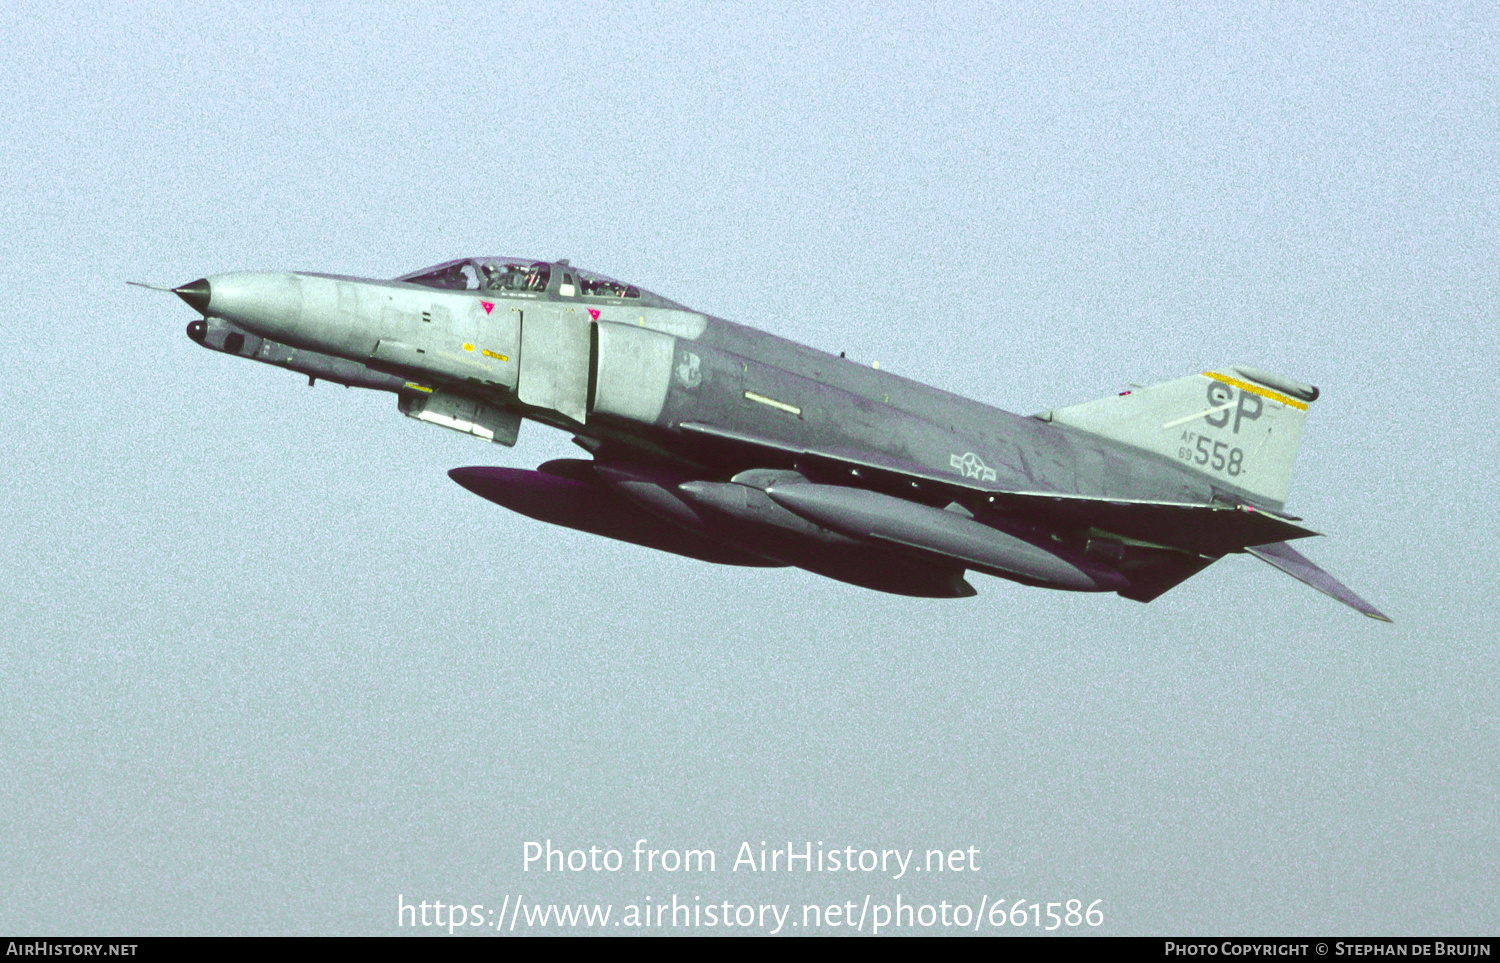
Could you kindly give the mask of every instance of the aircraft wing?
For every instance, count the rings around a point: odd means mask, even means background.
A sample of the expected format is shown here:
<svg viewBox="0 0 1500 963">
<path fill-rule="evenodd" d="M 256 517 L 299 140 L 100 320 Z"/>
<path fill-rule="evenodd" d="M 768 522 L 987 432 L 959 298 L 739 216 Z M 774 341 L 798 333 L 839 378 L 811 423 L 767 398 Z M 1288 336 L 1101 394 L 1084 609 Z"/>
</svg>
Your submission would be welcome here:
<svg viewBox="0 0 1500 963">
<path fill-rule="evenodd" d="M 1213 557 L 1244 550 L 1248 546 L 1275 543 L 1322 534 L 1294 523 L 1294 519 L 1242 506 L 1221 506 L 1151 500 L 1105 499 L 1049 492 L 996 491 L 952 474 L 941 473 L 873 455 L 807 449 L 724 428 L 698 423 L 681 423 L 678 429 L 706 443 L 751 451 L 789 467 L 841 475 L 892 494 L 929 500 L 936 489 L 957 496 L 979 496 L 997 509 L 1026 520 L 1073 529 L 1093 528 L 1137 541 Z"/>
</svg>

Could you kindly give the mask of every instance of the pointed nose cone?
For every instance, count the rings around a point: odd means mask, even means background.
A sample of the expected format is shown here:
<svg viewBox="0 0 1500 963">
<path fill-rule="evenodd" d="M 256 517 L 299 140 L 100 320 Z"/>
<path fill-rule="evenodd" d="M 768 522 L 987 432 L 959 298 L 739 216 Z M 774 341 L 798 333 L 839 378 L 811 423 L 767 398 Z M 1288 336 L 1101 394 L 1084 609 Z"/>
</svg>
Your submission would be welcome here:
<svg viewBox="0 0 1500 963">
<path fill-rule="evenodd" d="M 202 313 L 206 314 L 209 306 L 211 295 L 211 289 L 209 281 L 205 278 L 188 283 L 172 290 L 176 294 L 190 306 Z"/>
</svg>

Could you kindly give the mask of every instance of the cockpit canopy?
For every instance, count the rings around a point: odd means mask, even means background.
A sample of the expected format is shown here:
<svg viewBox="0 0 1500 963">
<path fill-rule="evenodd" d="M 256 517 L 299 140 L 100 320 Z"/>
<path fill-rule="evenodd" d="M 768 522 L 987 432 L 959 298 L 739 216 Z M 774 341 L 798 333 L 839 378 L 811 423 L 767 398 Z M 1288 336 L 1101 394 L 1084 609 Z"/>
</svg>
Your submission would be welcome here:
<svg viewBox="0 0 1500 963">
<path fill-rule="evenodd" d="M 442 289 L 480 291 L 524 291 L 541 292 L 548 289 L 552 265 L 546 262 L 509 258 L 488 258 L 484 259 L 462 259 L 448 262 L 400 277 L 396 280 Z"/>
<path fill-rule="evenodd" d="M 554 263 L 515 258 L 493 257 L 457 259 L 401 276 L 394 280 L 441 289 L 467 291 L 554 293 L 563 297 L 585 297 L 639 299 L 643 294 L 638 287 L 622 283 L 601 275 L 575 268 L 565 262 Z"/>
</svg>

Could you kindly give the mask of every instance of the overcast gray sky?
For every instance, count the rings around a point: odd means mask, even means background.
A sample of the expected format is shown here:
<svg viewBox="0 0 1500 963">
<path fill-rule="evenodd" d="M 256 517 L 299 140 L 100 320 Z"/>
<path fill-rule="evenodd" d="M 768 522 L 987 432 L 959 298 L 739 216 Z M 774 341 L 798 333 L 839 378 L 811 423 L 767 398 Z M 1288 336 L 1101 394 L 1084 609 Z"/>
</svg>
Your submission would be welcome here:
<svg viewBox="0 0 1500 963">
<path fill-rule="evenodd" d="M 1495 690 L 1500 266 L 1500 14 L 1494 4 L 1136 5 L 590 5 L 99 5 L 12 3 L 1 13 L 0 436 L 4 443 L 0 608 L 0 931 L 48 934 L 398 933 L 397 898 L 500 907 L 502 900 L 701 903 L 1100 901 L 1107 934 L 1493 934 L 1500 926 L 1500 711 Z M 1330 536 L 1302 549 L 1397 620 L 1373 623 L 1246 556 L 1228 558 L 1151 604 L 1031 589 L 981 576 L 969 601 L 895 599 L 794 571 L 720 568 L 533 522 L 470 495 L 444 476 L 456 465 L 528 466 L 576 451 L 563 434 L 529 424 L 512 451 L 400 417 L 392 400 L 202 351 L 182 334 L 193 313 L 173 297 L 125 286 L 255 268 L 388 277 L 467 253 L 566 258 L 693 306 L 1018 412 L 1036 411 L 1233 362 L 1319 384 L 1287 507 Z M 921 875 L 731 872 L 741 842 L 841 849 L 977 849 L 978 870 Z M 717 873 L 524 872 L 523 843 L 550 839 L 560 847 L 714 849 Z"/>
</svg>

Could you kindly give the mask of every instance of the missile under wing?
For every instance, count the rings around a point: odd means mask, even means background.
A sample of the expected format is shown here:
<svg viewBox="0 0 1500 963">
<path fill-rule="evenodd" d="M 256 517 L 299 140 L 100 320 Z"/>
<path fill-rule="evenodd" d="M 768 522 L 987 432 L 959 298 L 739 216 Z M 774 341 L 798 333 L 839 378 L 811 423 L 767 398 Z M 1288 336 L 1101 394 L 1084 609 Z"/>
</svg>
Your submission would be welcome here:
<svg viewBox="0 0 1500 963">
<path fill-rule="evenodd" d="M 204 316 L 188 325 L 188 336 L 207 348 L 294 370 L 309 378 L 396 393 L 402 414 L 506 446 L 515 444 L 523 419 L 568 431 L 590 457 L 552 461 L 536 470 L 483 466 L 452 469 L 450 476 L 470 491 L 529 517 L 709 562 L 742 566 L 794 566 L 879 591 L 926 597 L 973 596 L 969 571 L 1060 590 L 1106 592 L 1148 602 L 1227 554 L 1248 553 L 1375 619 L 1386 617 L 1287 544 L 1317 534 L 1284 510 L 1301 427 L 1318 389 L 1250 366 L 1216 366 L 1170 382 L 1031 416 L 1016 415 L 697 311 L 635 286 L 557 261 L 495 257 L 457 259 L 387 281 L 312 273 L 240 273 L 207 277 L 171 290 Z"/>
</svg>

